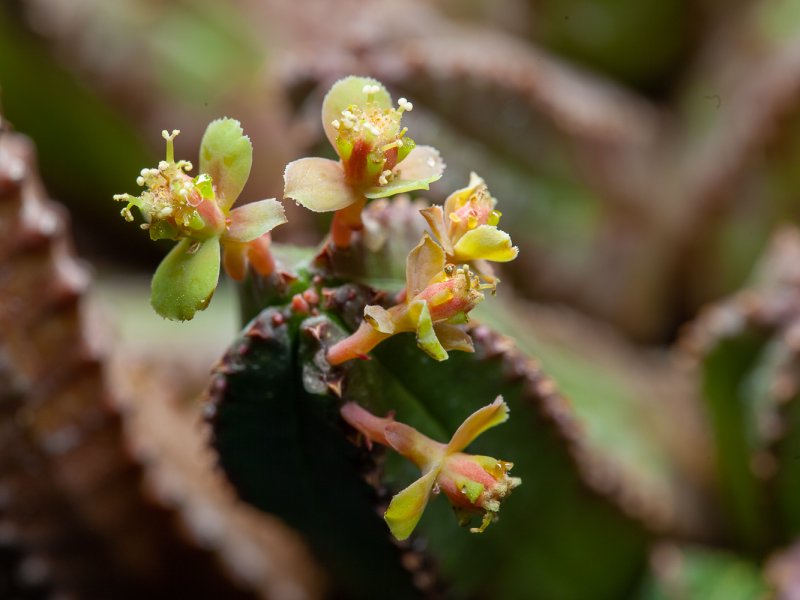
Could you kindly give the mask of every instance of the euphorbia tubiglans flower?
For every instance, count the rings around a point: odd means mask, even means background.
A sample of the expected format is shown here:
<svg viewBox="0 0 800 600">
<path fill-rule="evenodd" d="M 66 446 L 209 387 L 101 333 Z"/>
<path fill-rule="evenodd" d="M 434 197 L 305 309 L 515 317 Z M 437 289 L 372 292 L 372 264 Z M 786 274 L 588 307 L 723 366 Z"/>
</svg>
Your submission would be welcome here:
<svg viewBox="0 0 800 600">
<path fill-rule="evenodd" d="M 287 165 L 284 176 L 285 182 L 284 195 L 314 212 L 335 212 L 331 232 L 334 244 L 341 247 L 349 246 L 352 231 L 362 229 L 361 212 L 367 200 L 386 197 L 413 190 L 426 189 L 443 174 L 444 165 L 437 150 L 428 146 L 418 146 L 406 134 L 407 129 L 401 126 L 402 114 L 413 109 L 412 103 L 401 97 L 395 109 L 390 95 L 381 83 L 371 78 L 350 76 L 335 83 L 322 102 L 322 118 L 325 134 L 339 157 L 339 161 L 313 157 L 300 159 Z"/>
<path fill-rule="evenodd" d="M 404 332 L 416 332 L 418 346 L 435 359 L 441 361 L 448 358 L 447 350 L 473 351 L 472 339 L 458 325 L 467 322 L 469 313 L 484 297 L 482 289 L 494 289 L 494 285 L 481 283 L 478 277 L 467 266 L 458 268 L 446 263 L 444 250 L 426 234 L 423 239 L 408 255 L 406 269 L 406 292 L 404 301 L 388 310 L 376 305 L 367 306 L 364 311 L 365 320 L 352 335 L 331 347 L 327 355 L 328 360 L 333 366 L 357 357 L 362 358 L 378 344 L 393 335 Z"/>
<path fill-rule="evenodd" d="M 237 121 L 232 119 L 218 119 L 209 125 L 200 144 L 200 175 L 192 177 L 186 173 L 192 169 L 190 161 L 174 161 L 174 139 L 180 131 L 161 132 L 167 143 L 166 158 L 155 168 L 142 170 L 136 184 L 147 188 L 137 197 L 127 194 L 116 195 L 113 199 L 127 202 L 121 213 L 126 220 L 133 221 L 132 207 L 137 207 L 146 222 L 141 227 L 148 230 L 152 239 L 171 239 L 180 241 L 160 264 L 152 280 L 151 304 L 161 316 L 175 320 L 187 320 L 206 307 L 217 285 L 220 263 L 220 248 L 224 249 L 224 265 L 229 275 L 236 279 L 243 279 L 249 262 L 262 275 L 269 275 L 274 267 L 270 251 L 270 230 L 286 221 L 281 203 L 274 199 L 262 200 L 231 210 L 249 175 L 252 162 L 252 147 Z"/>
<path fill-rule="evenodd" d="M 409 426 L 395 421 L 391 418 L 380 418 L 373 415 L 356 403 L 346 403 L 341 410 L 342 418 L 364 436 L 369 443 L 379 443 L 392 448 L 420 468 L 423 476 L 393 497 L 384 517 L 393 535 L 400 540 L 408 538 L 416 526 L 432 493 L 444 492 L 456 511 L 461 524 L 466 524 L 474 514 L 482 515 L 481 526 L 469 530 L 474 533 L 483 532 L 496 517 L 502 500 L 521 484 L 521 479 L 507 476 L 514 464 L 490 457 L 466 454 L 462 451 L 485 430 L 507 421 L 509 409 L 500 396 L 493 403 L 478 410 L 467 418 L 447 444 L 436 442 Z"/>
<path fill-rule="evenodd" d="M 484 180 L 473 172 L 468 186 L 449 195 L 443 206 L 432 206 L 420 211 L 430 226 L 434 236 L 443 247 L 450 263 L 473 263 L 478 271 L 489 278 L 493 278 L 492 269 L 485 261 L 500 262 L 509 262 L 518 256 L 518 248 L 513 246 L 509 235 L 497 228 L 501 214 L 495 209 L 496 201 L 490 194 Z"/>
</svg>

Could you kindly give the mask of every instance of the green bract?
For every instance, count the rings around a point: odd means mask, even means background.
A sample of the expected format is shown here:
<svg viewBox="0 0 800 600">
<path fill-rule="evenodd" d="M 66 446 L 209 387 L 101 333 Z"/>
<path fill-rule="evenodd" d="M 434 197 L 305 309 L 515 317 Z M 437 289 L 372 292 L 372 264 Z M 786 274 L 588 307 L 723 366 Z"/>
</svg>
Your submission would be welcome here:
<svg viewBox="0 0 800 600">
<path fill-rule="evenodd" d="M 195 241 L 187 238 L 180 241 L 163 260 L 153 276 L 151 288 L 151 303 L 156 312 L 167 319 L 183 321 L 192 319 L 196 311 L 205 309 L 214 293 L 218 280 L 220 265 L 220 245 L 216 239 L 210 239 L 203 242 Z"/>
<path fill-rule="evenodd" d="M 244 134 L 238 119 L 222 118 L 210 122 L 201 141 L 199 166 L 200 172 L 208 174 L 213 179 L 218 204 L 224 210 L 229 209 L 240 194 L 249 176 L 252 164 L 252 145 L 249 138 Z"/>
</svg>

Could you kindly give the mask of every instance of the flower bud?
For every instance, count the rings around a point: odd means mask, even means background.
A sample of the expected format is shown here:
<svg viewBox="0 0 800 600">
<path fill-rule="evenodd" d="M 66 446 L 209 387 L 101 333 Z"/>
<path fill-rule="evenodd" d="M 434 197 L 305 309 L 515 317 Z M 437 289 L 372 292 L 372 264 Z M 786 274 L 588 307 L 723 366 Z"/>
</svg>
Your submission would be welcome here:
<svg viewBox="0 0 800 600">
<path fill-rule="evenodd" d="M 470 513 L 483 513 L 484 519 L 478 531 L 483 531 L 489 525 L 500 508 L 501 501 L 521 484 L 521 479 L 507 476 L 514 464 L 486 456 L 471 455 L 461 452 L 448 455 L 444 461 L 437 482 L 454 507 Z"/>
</svg>

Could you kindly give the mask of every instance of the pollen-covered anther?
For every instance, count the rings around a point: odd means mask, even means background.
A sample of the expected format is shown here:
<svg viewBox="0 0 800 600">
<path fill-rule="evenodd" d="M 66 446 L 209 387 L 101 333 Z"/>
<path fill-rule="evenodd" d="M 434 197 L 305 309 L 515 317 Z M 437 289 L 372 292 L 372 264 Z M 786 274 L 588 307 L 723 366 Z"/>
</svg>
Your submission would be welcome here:
<svg viewBox="0 0 800 600">
<path fill-rule="evenodd" d="M 413 109 L 413 103 L 409 101 L 406 98 L 402 97 L 398 100 L 398 112 L 411 112 Z"/>
<path fill-rule="evenodd" d="M 331 121 L 331 125 L 337 130 L 339 130 L 341 126 L 341 124 L 339 120 L 337 119 L 333 119 L 335 120 Z"/>
<path fill-rule="evenodd" d="M 162 130 L 161 134 L 163 138 L 167 141 L 172 141 L 174 140 L 176 136 L 180 134 L 180 130 L 174 129 L 171 133 L 166 130 Z"/>
<path fill-rule="evenodd" d="M 380 185 L 387 185 L 391 179 L 393 174 L 391 170 L 384 170 L 379 177 L 378 181 Z"/>
</svg>

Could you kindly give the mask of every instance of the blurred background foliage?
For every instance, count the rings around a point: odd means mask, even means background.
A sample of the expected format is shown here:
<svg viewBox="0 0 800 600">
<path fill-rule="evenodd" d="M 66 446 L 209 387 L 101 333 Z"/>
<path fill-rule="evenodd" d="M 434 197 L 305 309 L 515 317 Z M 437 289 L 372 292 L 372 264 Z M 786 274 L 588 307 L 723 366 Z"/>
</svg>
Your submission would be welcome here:
<svg viewBox="0 0 800 600">
<path fill-rule="evenodd" d="M 202 319 L 180 330 L 162 328 L 147 306 L 146 280 L 166 250 L 120 219 L 112 194 L 135 189 L 134 179 L 141 167 L 156 164 L 164 151 L 160 130 L 178 128 L 177 155 L 191 160 L 208 120 L 223 115 L 239 118 L 254 144 L 254 169 L 242 199 L 281 196 L 283 165 L 299 156 L 328 153 L 318 118 L 321 97 L 333 81 L 349 73 L 373 75 L 416 105 L 407 122 L 414 139 L 440 148 L 449 169 L 424 197 L 439 202 L 476 169 L 499 200 L 505 226 L 521 249 L 520 258 L 503 269 L 501 298 L 480 308 L 479 318 L 511 337 L 553 377 L 584 427 L 585 445 L 624 472 L 625 485 L 608 493 L 657 533 L 690 541 L 655 544 L 635 595 L 642 598 L 759 598 L 767 588 L 796 585 L 798 550 L 786 548 L 798 531 L 796 475 L 776 469 L 773 458 L 796 455 L 798 422 L 791 335 L 797 278 L 790 267 L 799 244 L 784 233 L 752 280 L 750 273 L 780 224 L 797 224 L 800 201 L 800 0 L 405 0 L 296 0 L 175 0 L 6 0 L 0 4 L 0 106 L 8 124 L 34 139 L 45 188 L 68 207 L 78 248 L 102 276 L 98 303 L 110 309 L 126 348 L 146 356 L 155 346 L 198 380 L 183 396 L 200 388 L 209 364 L 232 338 L 234 298 L 225 288 Z M 287 204 L 290 222 L 275 233 L 280 242 L 315 245 L 326 228 L 325 221 Z M 786 418 L 782 434 L 765 433 L 750 423 L 774 420 L 776 411 Z M 733 549 L 734 554 L 693 545 L 699 541 Z M 178 350 L 168 342 L 187 334 Z M 781 525 L 760 517 L 773 511 Z M 750 292 L 722 300 L 744 286 Z M 742 411 L 728 411 L 731 396 Z"/>
</svg>

